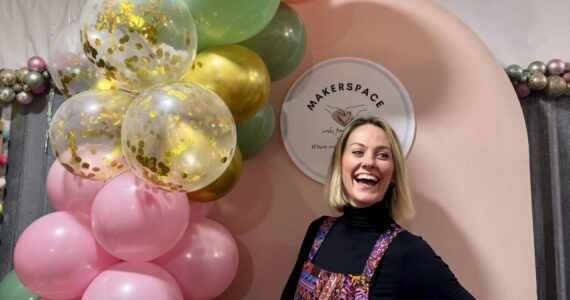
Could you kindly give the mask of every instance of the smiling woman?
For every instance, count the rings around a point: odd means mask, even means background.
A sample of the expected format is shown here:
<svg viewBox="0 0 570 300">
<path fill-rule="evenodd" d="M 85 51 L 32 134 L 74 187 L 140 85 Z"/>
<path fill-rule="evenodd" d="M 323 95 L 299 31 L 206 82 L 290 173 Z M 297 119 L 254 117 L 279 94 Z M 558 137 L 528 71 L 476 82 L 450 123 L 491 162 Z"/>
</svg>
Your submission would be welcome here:
<svg viewBox="0 0 570 300">
<path fill-rule="evenodd" d="M 414 215 L 406 174 L 404 159 L 399 141 L 392 128 L 384 121 L 375 117 L 356 119 L 348 125 L 338 141 L 332 156 L 327 179 L 326 193 L 330 205 L 344 214 L 338 218 L 324 216 L 312 222 L 305 237 L 296 263 L 283 292 L 281 299 L 450 299 L 475 299 L 459 283 L 449 268 L 423 239 L 404 230 L 394 221 L 406 219 Z"/>
</svg>

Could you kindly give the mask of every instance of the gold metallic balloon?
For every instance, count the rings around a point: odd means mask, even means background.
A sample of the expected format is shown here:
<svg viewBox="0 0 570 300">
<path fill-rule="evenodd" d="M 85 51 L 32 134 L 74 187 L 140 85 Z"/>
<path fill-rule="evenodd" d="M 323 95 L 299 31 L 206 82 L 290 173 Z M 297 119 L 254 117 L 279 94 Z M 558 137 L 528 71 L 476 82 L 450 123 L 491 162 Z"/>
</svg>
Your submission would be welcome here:
<svg viewBox="0 0 570 300">
<path fill-rule="evenodd" d="M 565 80 L 560 76 L 554 75 L 548 77 L 548 82 L 546 87 L 544 90 L 545 94 L 549 97 L 553 97 L 553 98 L 562 96 L 566 92 L 567 84 Z"/>
<path fill-rule="evenodd" d="M 130 107 L 123 123 L 122 136 L 122 146 L 127 161 L 132 170 L 142 179 L 158 187 L 174 191 L 189 192 L 198 190 L 210 184 L 223 173 L 230 163 L 235 151 L 237 137 L 235 123 L 230 111 L 223 101 L 214 93 L 195 83 L 180 81 L 154 86 L 139 95 Z"/>
<path fill-rule="evenodd" d="M 55 156 L 66 169 L 76 175 L 86 178 L 103 180 L 111 178 L 128 169 L 123 157 L 120 138 L 122 121 L 130 104 L 134 99 L 133 95 L 120 91 L 87 90 L 74 95 L 62 104 L 54 115 L 49 130 L 50 143 Z"/>
<path fill-rule="evenodd" d="M 531 89 L 535 91 L 539 91 L 545 88 L 548 82 L 548 81 L 545 75 L 539 72 L 534 72 L 528 79 L 528 84 Z"/>
<path fill-rule="evenodd" d="M 189 200 L 197 202 L 210 202 L 219 199 L 229 193 L 236 184 L 241 176 L 243 161 L 241 153 L 237 147 L 235 154 L 230 164 L 223 174 L 213 182 L 207 186 L 199 190 L 192 192 L 186 194 Z"/>
<path fill-rule="evenodd" d="M 86 0 L 79 20 L 82 45 L 90 63 L 99 70 L 99 73 L 107 79 L 117 83 L 121 89 L 137 93 L 153 85 L 179 80 L 187 68 L 191 65 L 196 54 L 197 42 L 197 34 L 193 17 L 185 3 L 181 0 L 147 0 L 143 1 L 135 0 Z"/>
<path fill-rule="evenodd" d="M 268 99 L 270 90 L 271 83 L 269 73 L 262 59 L 253 51 L 245 47 L 237 45 L 226 45 L 207 49 L 197 55 L 194 63 L 187 71 L 182 79 L 200 84 L 213 91 L 220 96 L 229 107 L 236 122 L 238 123 L 255 115 Z"/>
</svg>

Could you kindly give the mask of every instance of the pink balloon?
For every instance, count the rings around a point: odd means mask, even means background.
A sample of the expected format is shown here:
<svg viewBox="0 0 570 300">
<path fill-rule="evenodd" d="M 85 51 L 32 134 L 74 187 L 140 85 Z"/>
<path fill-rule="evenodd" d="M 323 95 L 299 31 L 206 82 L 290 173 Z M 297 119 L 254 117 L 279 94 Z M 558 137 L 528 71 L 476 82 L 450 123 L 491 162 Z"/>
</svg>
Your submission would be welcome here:
<svg viewBox="0 0 570 300">
<path fill-rule="evenodd" d="M 89 217 L 80 213 L 62 212 L 56 212 L 41 217 L 26 228 L 18 240 L 14 252 L 14 268 L 19 278 L 26 288 L 34 293 L 43 297 L 59 299 L 69 299 L 81 296 L 91 281 L 102 271 L 118 261 L 103 250 L 96 242 L 91 231 Z"/>
<path fill-rule="evenodd" d="M 172 274 L 179 284 L 185 299 L 199 300 L 204 299 L 211 299 L 221 294 L 231 283 L 237 271 L 239 257 L 236 243 L 231 234 L 221 224 L 209 219 L 204 218 L 191 221 L 180 243 L 166 255 L 154 261 Z"/>
<path fill-rule="evenodd" d="M 90 215 L 92 205 L 96 195 L 106 182 L 99 180 L 92 180 L 83 178 L 75 175 L 65 169 L 58 161 L 54 161 L 47 175 L 46 186 L 48 199 L 56 211 L 69 211 L 78 212 Z"/>
<path fill-rule="evenodd" d="M 95 278 L 84 293 L 82 300 L 157 300 L 161 299 L 170 300 L 182 300 L 182 294 L 174 278 L 166 271 L 162 268 L 154 264 L 141 262 L 122 262 L 111 267 L 103 272 Z"/>
<path fill-rule="evenodd" d="M 190 220 L 203 218 L 207 217 L 207 216 L 214 205 L 214 202 L 206 202 L 202 203 L 200 202 L 190 201 L 190 205 L 191 209 L 190 214 Z"/>
<path fill-rule="evenodd" d="M 101 246 L 115 256 L 123 260 L 140 262 L 154 259 L 164 254 L 173 248 L 180 240 L 188 224 L 190 209 L 185 193 L 177 193 L 159 189 L 137 178 L 135 173 L 128 171 L 110 180 L 98 193 L 93 204 L 91 213 L 93 233 Z"/>
</svg>

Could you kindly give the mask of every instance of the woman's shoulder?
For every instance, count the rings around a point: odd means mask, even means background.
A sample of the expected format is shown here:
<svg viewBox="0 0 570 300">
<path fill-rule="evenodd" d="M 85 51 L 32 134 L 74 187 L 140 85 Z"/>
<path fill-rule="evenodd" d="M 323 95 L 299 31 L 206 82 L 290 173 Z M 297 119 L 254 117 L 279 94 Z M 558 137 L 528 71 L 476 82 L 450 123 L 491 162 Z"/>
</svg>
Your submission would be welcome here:
<svg viewBox="0 0 570 300">
<path fill-rule="evenodd" d="M 425 257 L 431 257 L 435 255 L 435 253 L 431 246 L 420 236 L 412 233 L 406 230 L 402 230 L 398 235 L 392 242 L 391 247 L 398 256 L 409 258 L 414 257 L 418 258 Z"/>
</svg>

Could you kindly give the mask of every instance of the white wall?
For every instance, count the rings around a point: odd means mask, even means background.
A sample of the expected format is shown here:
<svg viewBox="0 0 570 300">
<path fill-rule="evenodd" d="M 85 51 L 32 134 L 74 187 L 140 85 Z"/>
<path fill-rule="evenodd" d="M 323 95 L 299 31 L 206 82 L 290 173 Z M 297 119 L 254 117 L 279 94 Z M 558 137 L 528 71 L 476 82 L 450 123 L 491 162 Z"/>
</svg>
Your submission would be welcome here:
<svg viewBox="0 0 570 300">
<path fill-rule="evenodd" d="M 470 27 L 484 42 L 501 63 L 505 66 L 515 63 L 525 67 L 534 60 L 540 60 L 546 62 L 553 58 L 559 58 L 565 61 L 570 61 L 570 32 L 568 14 L 570 10 L 570 1 L 564 0 L 550 0 L 546 1 L 532 0 L 434 0 L 454 14 Z"/>
</svg>

